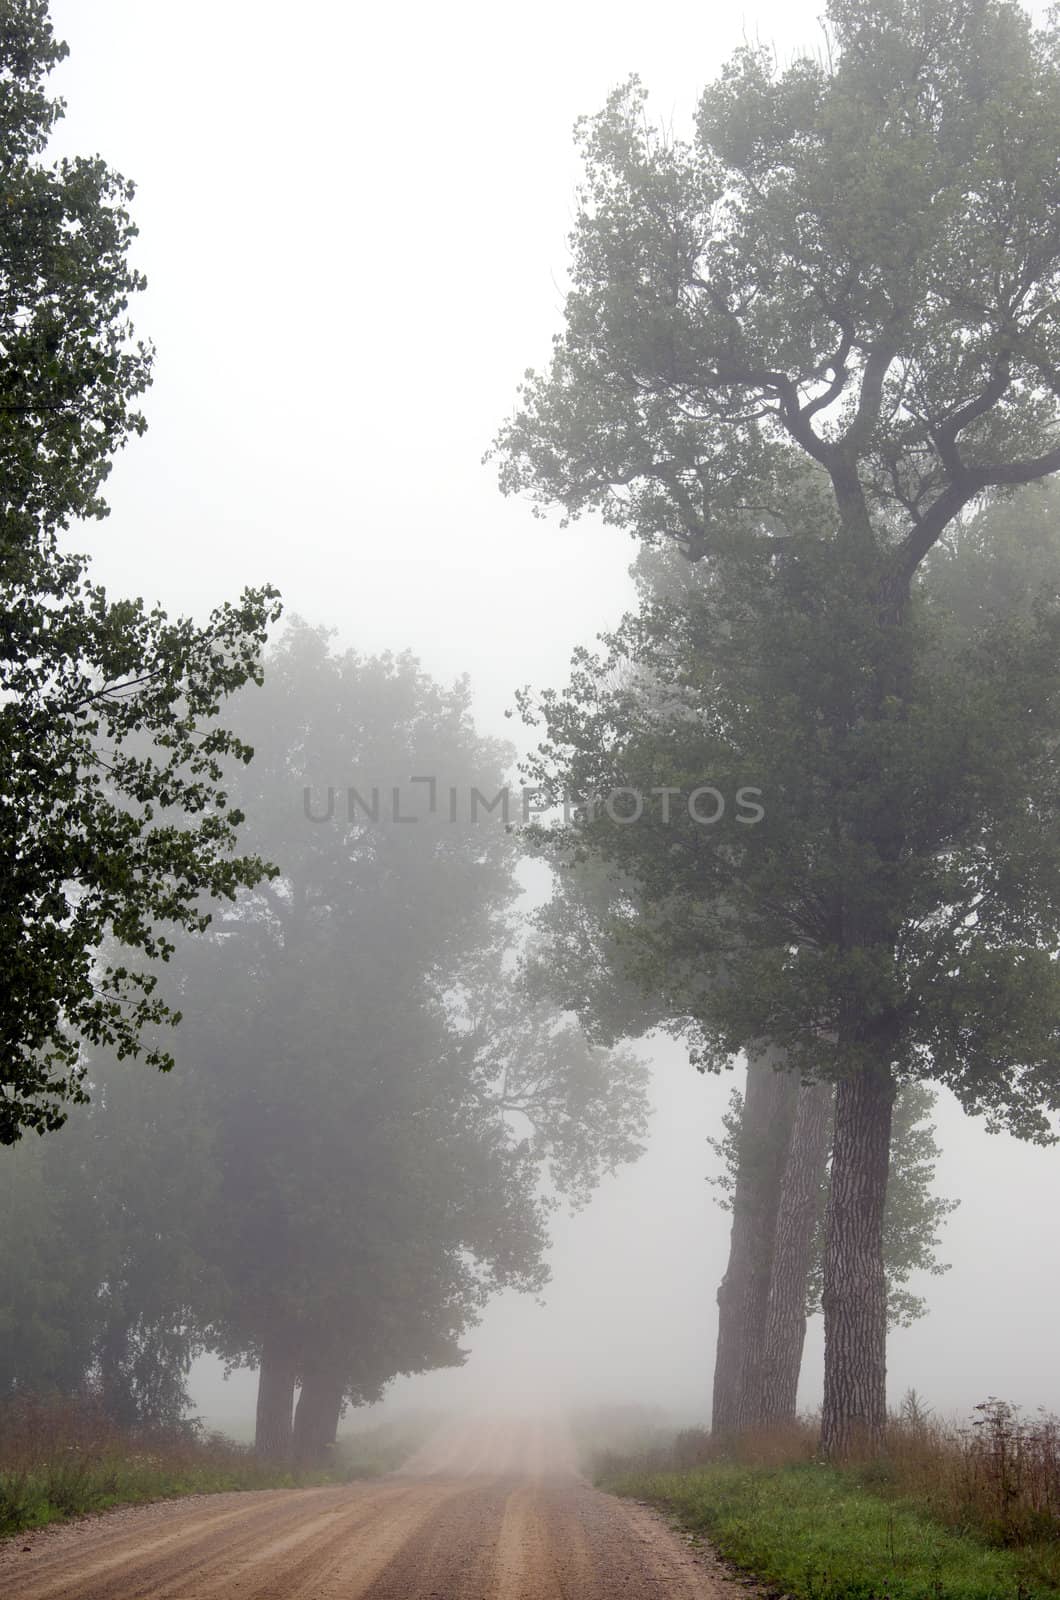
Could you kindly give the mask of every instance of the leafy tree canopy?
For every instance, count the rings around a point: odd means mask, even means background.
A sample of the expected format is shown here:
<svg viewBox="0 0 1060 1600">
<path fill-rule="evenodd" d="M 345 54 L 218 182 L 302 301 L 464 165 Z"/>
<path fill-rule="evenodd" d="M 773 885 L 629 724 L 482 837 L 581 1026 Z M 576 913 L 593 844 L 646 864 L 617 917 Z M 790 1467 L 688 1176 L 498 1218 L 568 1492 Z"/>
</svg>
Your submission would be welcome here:
<svg viewBox="0 0 1060 1600">
<path fill-rule="evenodd" d="M 702 610 L 685 655 L 696 732 L 678 763 L 654 749 L 649 715 L 608 743 L 623 718 L 583 666 L 580 727 L 552 717 L 554 745 L 608 753 L 566 766 L 567 788 L 600 797 L 619 781 L 644 792 L 703 774 L 759 785 L 769 796 L 766 821 L 709 849 L 686 827 L 637 871 L 625 845 L 614 863 L 645 885 L 656 982 L 685 988 L 688 1011 L 706 1017 L 706 1055 L 715 1062 L 760 1039 L 785 1049 L 799 1069 L 837 1077 L 822 1440 L 839 1453 L 882 1441 L 885 1413 L 885 1291 L 881 1235 L 894 1078 L 933 1070 L 966 1100 L 1028 1137 L 1046 1137 L 1060 1098 L 1054 802 L 1056 616 L 978 636 L 964 651 L 935 650 L 912 587 L 923 561 L 953 524 L 996 496 L 1060 470 L 1060 220 L 1055 152 L 1060 124 L 1060 55 L 1055 15 L 1038 29 L 1012 0 L 830 0 L 828 60 L 800 59 L 781 70 L 765 51 L 743 48 L 703 95 L 692 141 L 669 140 L 648 125 L 639 84 L 626 84 L 581 131 L 586 169 L 574 233 L 572 283 L 549 371 L 528 375 L 517 411 L 498 439 L 502 485 L 575 515 L 592 509 L 646 541 L 674 540 L 721 579 L 722 603 Z"/>
<path fill-rule="evenodd" d="M 854 721 L 838 737 L 821 701 L 846 697 L 857 648 L 817 627 L 806 588 L 792 604 L 787 577 L 752 565 L 671 576 L 609 640 L 606 656 L 579 652 L 570 688 L 526 704 L 547 735 L 531 775 L 544 789 L 591 801 L 571 823 L 537 835 L 561 866 L 559 900 L 541 919 L 565 996 L 607 1038 L 626 1029 L 630 986 L 641 992 L 645 1024 L 662 1021 L 689 1033 L 702 1064 L 717 1067 L 762 1037 L 781 1043 L 806 1074 L 839 1076 L 855 1057 L 853 1016 L 866 1054 L 882 1042 L 905 1076 L 931 1075 L 952 1087 L 965 1106 L 1030 1137 L 1046 1137 L 1058 1101 L 1057 966 L 1051 953 L 1060 941 L 1056 747 L 1058 650 L 1056 515 L 1033 492 L 1031 501 L 999 506 L 953 534 L 937 552 L 903 630 L 906 694 L 879 718 Z M 704 783 L 727 798 L 728 812 L 711 827 L 690 818 L 686 797 Z M 617 824 L 599 800 L 625 786 L 646 797 L 643 817 Z M 744 784 L 759 790 L 765 816 L 741 826 L 731 802 Z"/>
<path fill-rule="evenodd" d="M 864 576 L 900 600 L 921 560 L 959 511 L 989 488 L 1010 488 L 1059 469 L 1060 330 L 1055 313 L 1060 257 L 1055 151 L 1060 133 L 1060 63 L 1054 26 L 1036 29 L 1009 0 L 833 0 L 826 9 L 833 49 L 827 62 L 804 58 L 779 71 L 769 51 L 744 47 L 703 95 L 693 143 L 665 139 L 645 122 L 643 91 L 635 80 L 615 93 L 601 114 L 580 124 L 587 173 L 573 239 L 574 259 L 566 322 L 548 374 L 528 374 L 519 411 L 499 436 L 503 486 L 578 513 L 591 508 L 642 536 L 672 535 L 694 554 L 723 554 L 737 539 L 790 537 L 801 530 L 832 543 L 838 531 L 858 552 Z"/>
<path fill-rule="evenodd" d="M 97 157 L 44 161 L 44 151 L 65 105 L 47 94 L 46 76 L 68 52 L 49 24 L 47 0 L 10 0 L 0 17 L 0 346 L 0 547 L 5 566 L 19 549 L 67 526 L 71 519 L 106 515 L 99 491 L 117 449 L 146 426 L 134 403 L 150 382 L 152 352 L 134 339 L 126 313 L 130 296 L 144 287 L 144 278 L 129 264 L 129 247 L 137 232 L 127 209 L 135 188 Z"/>
<path fill-rule="evenodd" d="M 101 490 L 116 450 L 146 425 L 134 402 L 150 382 L 151 352 L 133 340 L 126 307 L 144 281 L 129 263 L 131 186 L 97 158 L 46 162 L 43 151 L 63 105 L 46 95 L 46 75 L 66 51 L 53 35 L 43 0 L 13 0 L 0 14 L 0 768 L 0 1143 L 60 1126 L 66 1103 L 82 1094 L 85 1046 L 114 1046 L 121 1054 L 140 1052 L 145 1025 L 178 1018 L 158 997 L 151 962 L 171 951 L 170 931 L 205 927 L 205 904 L 265 875 L 261 859 L 233 854 L 241 815 L 226 804 L 225 758 L 250 759 L 250 747 L 217 721 L 224 700 L 259 673 L 267 625 L 279 614 L 274 590 L 260 587 L 215 610 L 204 627 L 133 600 L 114 600 L 89 579 L 87 559 L 68 550 L 62 536 L 74 519 L 105 516 Z M 148 1062 L 165 1069 L 171 1056 L 157 1041 L 145 1049 Z"/>
</svg>

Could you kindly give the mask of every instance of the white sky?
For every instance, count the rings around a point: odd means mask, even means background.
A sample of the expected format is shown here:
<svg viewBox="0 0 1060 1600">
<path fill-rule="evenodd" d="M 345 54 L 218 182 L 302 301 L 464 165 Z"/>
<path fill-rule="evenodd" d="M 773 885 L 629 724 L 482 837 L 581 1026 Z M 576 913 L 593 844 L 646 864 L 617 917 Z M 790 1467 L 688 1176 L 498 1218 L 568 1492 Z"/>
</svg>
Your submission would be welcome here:
<svg viewBox="0 0 1060 1600">
<path fill-rule="evenodd" d="M 500 497 L 481 459 L 527 365 L 543 363 L 559 321 L 576 170 L 570 128 L 632 70 L 651 87 L 657 113 L 680 129 L 691 118 L 698 90 L 743 36 L 776 40 L 782 53 L 818 38 L 817 5 L 735 7 L 572 0 L 517 7 L 467 3 L 365 8 L 318 0 L 295 7 L 267 0 L 53 0 L 55 25 L 73 52 L 56 77 L 70 107 L 58 147 L 103 156 L 137 182 L 138 260 L 151 285 L 132 310 L 139 331 L 158 345 L 156 382 L 145 400 L 151 431 L 122 455 L 109 485 L 113 516 L 85 538 L 108 585 L 200 615 L 250 582 L 275 581 L 291 612 L 334 626 L 341 641 L 370 651 L 411 647 L 439 678 L 470 671 L 481 725 L 512 738 L 518 726 L 502 719 L 516 685 L 561 683 L 571 648 L 616 620 L 631 594 L 625 569 L 633 550 L 617 533 L 587 525 L 565 532 Z M 493 1387 L 660 1401 L 694 1417 L 706 1412 L 715 1332 L 713 1295 L 725 1261 L 726 1225 L 704 1181 L 711 1132 L 730 1084 L 699 1080 L 670 1045 L 659 1049 L 653 1150 L 559 1233 L 547 1308 L 505 1300 L 488 1315 L 467 1369 L 402 1385 L 407 1397 L 467 1397 Z M 891 1343 L 893 1393 L 912 1383 L 941 1409 L 967 1408 L 990 1393 L 1060 1407 L 1054 1346 L 1060 1155 L 989 1137 L 952 1109 L 944 1113 L 942 1192 L 963 1198 L 945 1241 L 953 1272 L 930 1287 L 933 1316 Z M 204 1409 L 230 1413 L 248 1400 L 247 1374 L 223 1390 L 204 1368 L 198 1390 Z M 819 1350 L 808 1367 L 807 1399 L 819 1392 Z"/>
</svg>

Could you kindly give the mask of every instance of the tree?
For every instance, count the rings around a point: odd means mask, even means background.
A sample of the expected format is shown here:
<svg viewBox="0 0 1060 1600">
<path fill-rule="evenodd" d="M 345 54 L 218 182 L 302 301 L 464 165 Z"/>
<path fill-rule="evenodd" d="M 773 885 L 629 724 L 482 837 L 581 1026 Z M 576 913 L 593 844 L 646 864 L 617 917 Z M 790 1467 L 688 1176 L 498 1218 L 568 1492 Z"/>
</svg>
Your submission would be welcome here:
<svg viewBox="0 0 1060 1600">
<path fill-rule="evenodd" d="M 261 1453 L 315 1460 L 326 1453 L 344 1403 L 374 1400 L 394 1375 L 462 1362 L 461 1338 L 495 1287 L 543 1288 L 548 1217 L 561 1196 L 581 1205 L 602 1174 L 639 1155 L 646 1117 L 646 1069 L 629 1054 L 591 1046 L 571 1020 L 527 992 L 514 967 L 517 840 L 473 796 L 495 797 L 506 748 L 474 731 L 465 684 L 443 690 L 409 656 L 372 658 L 331 651 L 325 635 L 298 624 L 271 655 L 265 688 L 239 708 L 259 755 L 239 784 L 252 844 L 281 862 L 280 875 L 253 886 L 201 936 L 182 939 L 166 976 L 185 1017 L 180 1076 L 164 1088 L 103 1057 L 91 1065 L 92 1104 L 80 1110 L 49 1173 L 54 1206 L 82 1220 L 72 1235 L 106 1241 L 83 1272 L 76 1249 L 53 1240 L 47 1273 L 61 1294 L 85 1281 L 88 1295 L 41 1311 L 55 1335 L 72 1334 L 80 1357 L 61 1369 L 12 1346 L 8 1382 L 101 1383 L 106 1403 L 125 1419 L 177 1405 L 190 1354 L 202 1347 L 260 1367 L 258 1424 Z M 7 1278 L 12 1324 L 33 1305 L 42 1271 L 12 1262 Z"/>
<path fill-rule="evenodd" d="M 710 1180 L 718 1191 L 718 1203 L 734 1213 L 734 1240 L 738 1229 L 737 1210 L 750 1192 L 754 1204 L 756 1173 L 775 1228 L 753 1228 L 749 1250 L 733 1249 L 738 1266 L 765 1255 L 756 1326 L 752 1326 L 750 1343 L 758 1355 L 758 1371 L 751 1362 L 730 1386 L 732 1414 L 719 1425 L 726 1428 L 772 1426 L 794 1420 L 807 1317 L 821 1310 L 832 1086 L 826 1082 L 799 1085 L 788 1115 L 765 1124 L 755 1116 L 752 1093 L 755 1065 L 749 1062 L 746 1097 L 733 1090 L 720 1137 L 709 1140 L 722 1165 Z M 932 1189 L 939 1152 L 930 1118 L 936 1096 L 922 1083 L 905 1085 L 896 1098 L 883 1233 L 889 1327 L 906 1327 L 926 1312 L 926 1301 L 905 1287 L 913 1272 L 941 1273 L 949 1269 L 938 1260 L 939 1228 L 958 1202 L 935 1196 Z M 738 1226 L 749 1228 L 746 1214 Z M 792 1078 L 772 1068 L 774 1076 Z"/>
<path fill-rule="evenodd" d="M 200 1247 L 216 1209 L 209 1132 L 197 1119 L 197 1107 L 181 1090 L 181 1081 L 143 1072 L 137 1062 L 96 1059 L 90 1069 L 91 1102 L 75 1107 L 61 1140 L 21 1140 L 0 1163 L 6 1224 L 0 1248 L 0 1394 L 50 1393 L 93 1396 L 121 1426 L 173 1426 L 180 1420 L 187 1406 L 186 1382 L 193 1357 L 203 1348 L 201 1318 L 217 1286 L 209 1282 Z"/>
<path fill-rule="evenodd" d="M 745 606 L 740 583 L 731 575 L 678 603 L 664 602 L 623 623 L 603 661 L 583 655 L 567 693 L 542 698 L 548 738 L 534 776 L 539 783 L 595 803 L 543 841 L 560 862 L 592 857 L 608 868 L 613 894 L 601 948 L 619 949 L 623 969 L 671 1029 L 686 1034 L 700 1063 L 714 1068 L 766 1037 L 785 1049 L 793 1069 L 809 1078 L 837 1079 L 837 999 L 856 993 L 863 1005 L 901 1020 L 896 1076 L 932 1075 L 951 1086 L 969 1110 L 984 1111 L 1029 1137 L 1049 1137 L 1045 1114 L 1056 1102 L 1055 967 L 1048 955 L 1056 911 L 1056 837 L 1049 821 L 1056 786 L 1056 598 L 1019 618 L 997 618 L 970 631 L 951 625 L 942 606 L 917 603 L 921 640 L 904 716 L 886 731 L 886 785 L 866 784 L 864 738 L 834 760 L 822 760 L 816 720 L 799 716 L 799 691 L 834 655 L 833 641 L 790 626 L 785 605 Z M 879 818 L 905 816 L 910 844 L 890 884 L 902 915 L 888 982 L 828 941 L 828 910 L 858 883 L 858 856 L 836 848 L 837 826 L 871 806 Z M 728 803 L 729 822 L 697 824 L 687 806 L 705 776 Z M 577 951 L 568 980 L 588 1011 L 608 991 Z M 618 825 L 599 801 L 622 790 L 645 796 L 645 813 L 635 824 Z M 731 801 L 752 776 L 766 814 L 742 828 Z M 549 915 L 557 934 L 578 941 L 578 919 L 566 911 Z M 612 686 L 612 659 L 642 675 Z M 566 885 L 576 882 L 576 867 L 560 874 Z"/>
<path fill-rule="evenodd" d="M 180 1076 L 165 1086 L 103 1056 L 90 1065 L 91 1103 L 79 1110 L 37 1187 L 37 1162 L 20 1158 L 11 1174 L 14 1215 L 39 1218 L 5 1268 L 0 1318 L 0 1368 L 9 1387 L 95 1388 L 120 1420 L 171 1420 L 181 1412 L 189 1358 L 203 1347 L 259 1366 L 259 1447 L 262 1453 L 315 1461 L 327 1453 L 343 1404 L 375 1400 L 395 1374 L 462 1362 L 461 1337 L 497 1285 L 542 1289 L 547 1217 L 561 1195 L 581 1205 L 602 1174 L 639 1155 L 645 1120 L 645 1069 L 631 1056 L 590 1046 L 571 1021 L 525 991 L 504 949 L 513 937 L 516 844 L 496 813 L 468 817 L 471 787 L 495 794 L 503 747 L 474 733 L 464 685 L 443 691 L 408 658 L 335 656 L 320 633 L 299 625 L 274 653 L 265 689 L 244 712 L 260 754 L 240 788 L 254 842 L 284 863 L 280 875 L 248 892 L 202 937 L 183 939 L 169 968 L 185 1018 Z M 365 802 L 322 821 L 328 778 L 353 779 Z M 3 1334 L 37 1315 L 36 1355 Z M 411 774 L 436 777 L 436 811 L 424 784 L 420 808 Z M 459 793 L 460 821 L 448 823 L 449 788 Z"/>
<path fill-rule="evenodd" d="M 129 248 L 137 232 L 127 209 L 135 187 L 97 157 L 65 159 L 47 165 L 41 158 L 65 105 L 46 94 L 46 76 L 69 52 L 53 35 L 46 0 L 9 0 L 0 17 L 0 169 L 5 204 L 0 219 L 0 492 L 0 574 L 9 579 L 21 553 L 47 543 L 73 519 L 106 515 L 100 492 L 116 451 L 147 425 L 134 404 L 150 382 L 152 351 L 135 341 L 126 315 L 130 296 L 146 284 L 128 261 Z"/>
<path fill-rule="evenodd" d="M 718 1431 L 777 1425 L 794 1419 L 807 1316 L 820 1311 L 823 1228 L 834 1087 L 827 1079 L 800 1083 L 775 1049 L 747 1059 L 747 1098 L 734 1091 L 718 1137 L 709 1141 L 721 1163 L 712 1180 L 722 1206 L 735 1212 L 729 1262 L 719 1293 L 719 1337 L 715 1364 L 712 1421 Z M 538 936 L 529 971 L 537 988 L 580 1010 L 586 1028 L 607 1043 L 666 1024 L 681 1026 L 681 1016 L 665 1017 L 657 987 L 646 993 L 638 982 L 627 930 L 637 897 L 632 879 L 619 884 L 603 875 L 603 857 L 598 852 L 561 869 L 553 899 L 537 914 Z M 896 1102 L 884 1237 L 889 1326 L 904 1326 L 925 1312 L 925 1303 L 904 1286 L 912 1271 L 941 1272 L 935 1253 L 939 1225 L 957 1202 L 939 1200 L 930 1193 L 937 1153 L 928 1117 L 933 1099 L 925 1086 L 905 1084 Z M 667 588 L 653 561 L 645 595 L 656 595 Z M 996 564 L 1004 574 L 1019 556 L 1015 548 Z M 658 727 L 658 740 L 673 739 L 673 728 Z M 661 685 L 653 684 L 653 704 L 658 708 Z"/>
<path fill-rule="evenodd" d="M 217 608 L 204 628 L 134 601 L 112 600 L 89 579 L 87 560 L 61 542 L 73 519 L 105 516 L 100 490 L 116 451 L 146 424 L 134 404 L 149 382 L 152 354 L 134 341 L 126 317 L 128 299 L 144 282 L 129 264 L 131 186 L 97 158 L 43 163 L 40 156 L 63 107 L 45 94 L 45 76 L 67 51 L 53 36 L 43 0 L 14 0 L 0 16 L 0 125 L 3 131 L 0 285 L 0 761 L 5 778 L 0 817 L 0 1143 L 13 1143 L 25 1128 L 56 1129 L 83 1089 L 85 1045 L 112 1045 L 123 1053 L 139 1053 L 147 1025 L 177 1018 L 159 999 L 150 965 L 172 949 L 167 930 L 205 926 L 204 899 L 226 898 L 267 871 L 261 860 L 233 855 L 240 815 L 225 805 L 224 758 L 250 759 L 251 749 L 217 721 L 223 700 L 260 675 L 259 655 L 278 608 L 272 588 L 247 590 L 238 604 Z M 156 1043 L 145 1051 L 147 1063 L 167 1069 L 171 1054 Z"/>
<path fill-rule="evenodd" d="M 181 1008 L 187 1013 L 185 1080 L 217 1142 L 218 1214 L 202 1254 L 225 1289 L 212 1321 L 211 1344 L 229 1359 L 259 1365 L 258 1448 L 265 1455 L 291 1453 L 293 1392 L 301 1380 L 298 1448 L 311 1454 L 334 1428 L 343 1399 L 373 1399 L 393 1374 L 459 1361 L 459 1335 L 493 1287 L 503 1283 L 540 1289 L 544 1217 L 536 1199 L 534 1166 L 483 1103 L 473 1061 L 453 1025 L 460 984 L 471 959 L 502 937 L 511 884 L 511 844 L 500 825 L 447 824 L 446 793 L 497 782 L 499 748 L 470 727 L 465 686 L 448 692 L 429 682 L 412 659 L 332 654 L 322 633 L 295 626 L 272 657 L 265 693 L 245 711 L 259 754 L 239 793 L 254 843 L 281 863 L 280 877 L 257 886 L 182 959 Z M 410 783 L 415 776 L 433 779 L 443 808 L 430 813 L 430 786 Z"/>
<path fill-rule="evenodd" d="M 77 1393 L 93 1366 L 95 1355 L 96 1313 L 99 1285 L 106 1277 L 102 1236 L 94 1226 L 95 1214 L 85 1205 L 71 1207 L 49 1157 L 50 1144 L 32 1139 L 7 1152 L 0 1168 L 0 1203 L 5 1224 L 0 1236 L 0 1394 L 7 1398 L 19 1391 Z"/>
<path fill-rule="evenodd" d="M 785 1070 L 775 1051 L 748 1060 L 744 1117 L 739 1156 L 733 1175 L 733 1226 L 728 1266 L 718 1290 L 719 1323 L 710 1426 L 718 1435 L 744 1429 L 759 1422 L 757 1400 L 765 1354 L 764 1341 L 778 1225 L 780 1218 L 781 1180 L 788 1155 L 799 1085 L 795 1074 Z M 752 1125 L 757 1135 L 753 1140 L 745 1136 Z"/>
<path fill-rule="evenodd" d="M 781 1184 L 759 1381 L 752 1414 L 758 1424 L 767 1428 L 795 1419 L 806 1328 L 806 1288 L 821 1213 L 821 1175 L 826 1159 L 830 1132 L 833 1092 L 831 1084 L 821 1081 L 800 1084 Z M 891 1277 L 893 1268 L 886 1249 L 886 1214 L 885 1210 L 885 1267 Z M 894 1146 L 894 1129 L 892 1124 L 892 1153 Z M 888 1193 L 893 1188 L 893 1172 Z"/>
<path fill-rule="evenodd" d="M 726 1052 L 767 1036 L 836 1079 L 836 1116 L 824 1298 L 826 1325 L 825 1448 L 836 1454 L 880 1442 L 885 1415 L 885 1298 L 882 1233 L 894 1081 L 933 1052 L 937 1074 L 1023 1131 L 1042 1133 L 1041 1108 L 1055 1104 L 1056 1038 L 1051 1026 L 1053 921 L 1032 881 L 976 876 L 971 838 L 991 823 L 961 818 L 966 854 L 954 867 L 959 761 L 950 770 L 946 824 L 915 783 L 914 704 L 921 690 L 915 580 L 926 555 L 967 508 L 1059 469 L 1060 328 L 1054 311 L 1060 262 L 1053 151 L 1060 125 L 1057 35 L 1003 0 L 831 0 L 829 61 L 800 60 L 780 71 L 766 51 L 742 49 L 702 98 L 693 145 L 665 141 L 646 126 L 639 86 L 624 87 L 581 132 L 588 173 L 574 234 L 573 284 L 550 372 L 527 377 L 519 410 L 499 436 L 503 485 L 578 514 L 593 509 L 642 538 L 670 537 L 717 568 L 759 571 L 758 609 L 777 596 L 770 624 L 740 646 L 769 652 L 771 687 L 792 715 L 770 731 L 786 745 L 787 773 L 761 743 L 759 775 L 800 780 L 785 803 L 784 870 L 742 899 L 744 948 L 758 950 L 727 994 L 752 996 L 714 1034 Z M 1022 806 L 1024 857 L 1044 847 L 1028 789 Z M 1004 810 L 984 757 L 970 788 Z M 1004 989 L 1002 1011 L 986 1016 L 985 990 Z M 1024 935 L 1006 942 L 1017 904 L 1025 911 Z M 768 827 L 736 854 L 759 858 Z M 956 727 L 976 747 L 972 706 Z M 1020 753 L 1040 763 L 1033 738 Z"/>
<path fill-rule="evenodd" d="M 503 782 L 504 747 L 475 733 L 468 714 L 466 685 L 442 691 L 408 657 L 369 659 L 330 653 L 321 635 L 301 627 L 277 651 L 260 711 L 259 757 L 242 793 L 254 841 L 282 862 L 281 877 L 249 894 L 201 954 L 227 1001 L 221 1010 L 196 986 L 196 1076 L 222 1140 L 224 1230 L 217 1236 L 219 1270 L 232 1292 L 218 1335 L 230 1357 L 261 1355 L 263 1387 L 280 1366 L 265 1433 L 284 1448 L 293 1375 L 303 1378 L 304 1448 L 312 1450 L 335 1425 L 340 1400 L 373 1398 L 394 1373 L 460 1361 L 459 1337 L 496 1286 L 542 1287 L 545 1213 L 537 1192 L 543 1163 L 556 1190 L 583 1200 L 599 1175 L 638 1154 L 644 1116 L 644 1069 L 630 1057 L 594 1050 L 550 1008 L 530 1005 L 498 956 L 513 940 L 516 844 L 496 814 L 487 818 L 474 796 L 494 797 Z M 343 807 L 327 821 L 328 793 L 334 779 L 346 780 Z"/>
<path fill-rule="evenodd" d="M 0 667 L 0 754 L 7 780 L 0 801 L 0 953 L 3 1072 L 0 1087 L 0 1143 L 14 1142 L 25 1128 L 56 1129 L 65 1119 L 64 1103 L 82 1097 L 86 1045 L 111 1046 L 166 1071 L 174 1058 L 157 1039 L 144 1044 L 147 1025 L 180 1020 L 158 995 L 155 961 L 169 959 L 172 930 L 201 931 L 210 922 L 203 897 L 231 899 L 240 885 L 261 881 L 269 869 L 259 857 L 233 855 L 242 814 L 229 804 L 225 757 L 248 761 L 253 749 L 217 720 L 221 702 L 243 683 L 260 681 L 259 657 L 268 624 L 278 613 L 271 590 L 247 591 L 239 605 L 219 608 L 205 628 L 145 611 L 139 602 L 109 604 L 100 589 L 73 579 L 60 594 L 9 588 L 0 598 L 10 652 Z"/>
</svg>

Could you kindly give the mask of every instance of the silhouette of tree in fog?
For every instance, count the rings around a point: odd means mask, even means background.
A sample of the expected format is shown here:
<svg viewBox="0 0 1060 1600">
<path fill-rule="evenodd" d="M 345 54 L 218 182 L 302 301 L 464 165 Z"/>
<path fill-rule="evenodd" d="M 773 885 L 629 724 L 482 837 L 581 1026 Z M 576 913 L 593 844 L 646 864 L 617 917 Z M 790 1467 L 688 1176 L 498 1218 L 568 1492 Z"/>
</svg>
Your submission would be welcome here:
<svg viewBox="0 0 1060 1600">
<path fill-rule="evenodd" d="M 172 964 L 184 1019 L 178 1072 L 157 1116 L 119 1063 L 99 1064 L 99 1102 L 65 1137 L 68 1150 L 92 1141 L 90 1187 L 105 1220 L 128 1190 L 182 1171 L 185 1195 L 167 1194 L 165 1220 L 147 1195 L 125 1225 L 131 1248 L 103 1301 L 93 1357 L 102 1382 L 108 1354 L 119 1376 L 132 1372 L 141 1346 L 172 1357 L 178 1380 L 190 1353 L 174 1336 L 183 1326 L 196 1346 L 259 1365 L 258 1447 L 264 1454 L 317 1458 L 333 1438 L 343 1403 L 374 1400 L 393 1376 L 462 1362 L 461 1338 L 496 1288 L 543 1289 L 548 1217 L 561 1195 L 581 1204 L 602 1174 L 639 1155 L 645 1122 L 646 1070 L 631 1055 L 588 1045 L 579 1028 L 524 990 L 514 971 L 517 839 L 472 793 L 492 802 L 503 782 L 507 748 L 475 732 L 465 684 L 442 689 L 411 658 L 333 653 L 324 634 L 299 624 L 270 656 L 265 687 L 238 707 L 257 759 L 238 779 L 251 844 L 279 862 L 279 875 L 250 889 L 199 938 L 181 943 Z"/>
</svg>

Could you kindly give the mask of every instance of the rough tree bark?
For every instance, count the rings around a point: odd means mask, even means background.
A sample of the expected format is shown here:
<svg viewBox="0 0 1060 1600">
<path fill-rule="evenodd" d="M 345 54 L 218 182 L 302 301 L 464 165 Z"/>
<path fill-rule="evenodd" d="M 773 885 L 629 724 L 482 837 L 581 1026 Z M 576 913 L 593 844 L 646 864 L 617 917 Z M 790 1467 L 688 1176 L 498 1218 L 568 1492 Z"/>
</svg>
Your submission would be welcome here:
<svg viewBox="0 0 1060 1600">
<path fill-rule="evenodd" d="M 271 1460 L 287 1460 L 292 1452 L 292 1415 L 298 1366 L 297 1351 L 292 1340 L 283 1335 L 274 1334 L 267 1337 L 263 1345 L 257 1396 L 255 1450 L 258 1455 Z"/>
<path fill-rule="evenodd" d="M 344 1396 L 343 1375 L 325 1362 L 309 1361 L 305 1368 L 301 1390 L 295 1412 L 293 1435 L 293 1450 L 296 1461 L 302 1465 L 319 1465 L 326 1461 L 335 1442 Z"/>
<path fill-rule="evenodd" d="M 795 1420 L 798 1388 L 806 1330 L 806 1294 L 827 1159 L 833 1092 L 831 1083 L 819 1082 L 799 1086 L 788 1157 L 781 1182 L 772 1274 L 766 1323 L 760 1422 L 766 1427 Z"/>
<path fill-rule="evenodd" d="M 878 1064 L 864 1067 L 838 1082 L 830 1187 L 826 1223 L 823 1299 L 825 1326 L 825 1381 L 821 1445 L 826 1455 L 838 1459 L 877 1452 L 882 1448 L 886 1418 L 886 1285 L 882 1251 L 882 1230 L 889 1166 L 892 1113 L 895 1089 L 889 1066 Z"/>
<path fill-rule="evenodd" d="M 733 1199 L 733 1217 L 727 1270 L 718 1291 L 719 1325 L 713 1390 L 712 1427 L 716 1434 L 754 1425 L 760 1404 L 761 1366 L 780 1186 L 799 1086 L 795 1075 L 782 1069 L 783 1052 L 771 1046 L 748 1060 L 747 1082 L 740 1128 L 738 1169 Z"/>
</svg>

